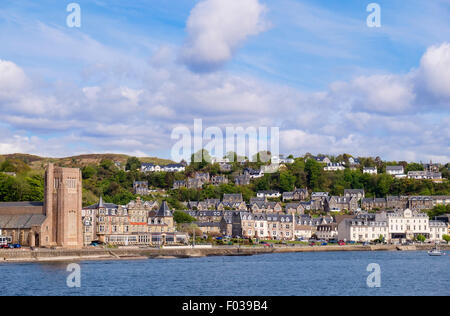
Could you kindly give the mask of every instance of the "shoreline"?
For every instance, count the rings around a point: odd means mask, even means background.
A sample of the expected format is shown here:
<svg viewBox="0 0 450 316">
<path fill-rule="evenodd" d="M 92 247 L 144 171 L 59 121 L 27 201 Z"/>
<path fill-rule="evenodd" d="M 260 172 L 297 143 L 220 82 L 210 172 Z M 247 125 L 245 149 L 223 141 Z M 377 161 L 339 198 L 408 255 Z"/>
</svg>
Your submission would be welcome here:
<svg viewBox="0 0 450 316">
<path fill-rule="evenodd" d="M 0 263 L 43 263 L 77 261 L 104 261 L 127 260 L 169 259 L 190 258 L 198 258 L 212 256 L 249 256 L 266 254 L 285 253 L 318 252 L 359 251 L 426 251 L 431 249 L 434 245 L 412 245 L 408 246 L 394 245 L 352 245 L 338 246 L 332 245 L 330 246 L 289 246 L 268 248 L 259 246 L 255 247 L 218 246 L 216 247 L 193 247 L 138 248 L 96 249 L 89 248 L 76 250 L 64 249 L 44 249 L 34 250 L 22 249 L 0 250 Z M 441 245 L 443 251 L 450 251 L 450 245 Z"/>
</svg>

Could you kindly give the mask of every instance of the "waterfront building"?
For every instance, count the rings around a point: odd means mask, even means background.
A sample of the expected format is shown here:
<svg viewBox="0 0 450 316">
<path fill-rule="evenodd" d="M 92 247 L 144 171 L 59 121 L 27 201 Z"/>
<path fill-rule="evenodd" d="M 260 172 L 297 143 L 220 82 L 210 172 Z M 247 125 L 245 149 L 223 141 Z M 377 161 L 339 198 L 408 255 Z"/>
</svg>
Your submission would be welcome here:
<svg viewBox="0 0 450 316">
<path fill-rule="evenodd" d="M 389 240 L 396 242 L 401 242 L 405 240 L 414 240 L 418 235 L 422 235 L 428 239 L 430 238 L 429 219 L 427 214 L 414 210 L 407 209 L 391 212 L 386 213 L 388 225 L 389 233 Z"/>
<path fill-rule="evenodd" d="M 389 232 L 387 219 L 382 217 L 378 217 L 374 216 L 373 218 L 360 216 L 355 218 L 345 219 L 340 222 L 338 226 L 338 236 L 337 236 L 339 240 L 358 242 L 371 242 L 381 237 L 385 239 L 386 242 L 389 241 Z"/>
<path fill-rule="evenodd" d="M 84 245 L 87 246 L 93 241 L 97 241 L 117 245 L 146 245 L 180 243 L 185 243 L 188 239 L 187 234 L 176 232 L 172 212 L 164 200 L 160 207 L 156 201 L 142 201 L 139 196 L 135 201 L 131 201 L 126 205 L 117 205 L 110 203 L 104 203 L 101 197 L 99 203 L 83 208 L 82 212 L 84 229 Z"/>
<path fill-rule="evenodd" d="M 53 164 L 49 164 L 46 169 L 44 180 L 44 202 L 16 202 L 0 203 L 0 228 L 4 236 L 7 236 L 12 243 L 18 243 L 24 246 L 40 247 L 80 248 L 83 246 L 81 213 L 82 203 L 82 178 L 80 169 L 55 167 Z"/>
<path fill-rule="evenodd" d="M 430 233 L 430 235 L 429 240 L 433 242 L 443 241 L 443 236 L 448 234 L 448 225 L 446 222 L 433 220 L 434 221 L 429 221 Z"/>
</svg>

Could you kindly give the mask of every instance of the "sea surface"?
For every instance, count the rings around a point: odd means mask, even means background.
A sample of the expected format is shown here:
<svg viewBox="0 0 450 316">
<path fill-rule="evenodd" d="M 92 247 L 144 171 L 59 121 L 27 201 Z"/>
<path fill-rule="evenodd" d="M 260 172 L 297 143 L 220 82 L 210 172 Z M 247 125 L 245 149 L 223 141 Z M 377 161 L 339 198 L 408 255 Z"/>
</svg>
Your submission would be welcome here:
<svg viewBox="0 0 450 316">
<path fill-rule="evenodd" d="M 241 257 L 211 257 L 184 259 L 158 259 L 78 262 L 80 269 L 80 287 L 68 287 L 67 282 L 68 276 L 71 282 L 78 280 L 66 270 L 69 263 L 40 263 L 0 264 L 0 274 L 3 278 L 0 283 L 1 295 L 98 295 L 102 296 L 115 295 L 123 296 L 130 295 L 220 296 L 339 295 L 347 296 L 360 295 L 439 295 L 450 296 L 450 256 L 431 257 L 425 252 L 322 252 L 320 253 L 300 253 L 270 254 Z M 373 271 L 367 272 L 368 265 L 374 263 L 380 266 L 380 287 L 369 287 L 366 280 Z M 371 282 L 378 279 L 369 278 Z"/>
</svg>

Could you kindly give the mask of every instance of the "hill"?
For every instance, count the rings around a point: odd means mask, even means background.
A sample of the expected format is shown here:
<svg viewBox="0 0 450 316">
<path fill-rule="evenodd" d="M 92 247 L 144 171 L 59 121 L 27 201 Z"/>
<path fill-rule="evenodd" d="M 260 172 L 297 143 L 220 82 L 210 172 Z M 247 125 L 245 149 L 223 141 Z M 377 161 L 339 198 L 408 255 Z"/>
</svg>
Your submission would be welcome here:
<svg viewBox="0 0 450 316">
<path fill-rule="evenodd" d="M 42 157 L 26 154 L 17 153 L 15 154 L 0 155 L 0 164 L 6 160 L 19 160 L 25 162 L 32 170 L 43 170 L 46 164 L 50 162 L 63 167 L 76 167 L 81 168 L 90 165 L 99 165 L 104 160 L 109 160 L 120 163 L 124 166 L 130 156 L 122 154 L 114 154 L 110 153 L 104 154 L 87 154 L 61 158 L 56 158 Z M 140 157 L 139 159 L 141 162 L 165 165 L 172 163 L 174 161 L 153 157 Z"/>
</svg>

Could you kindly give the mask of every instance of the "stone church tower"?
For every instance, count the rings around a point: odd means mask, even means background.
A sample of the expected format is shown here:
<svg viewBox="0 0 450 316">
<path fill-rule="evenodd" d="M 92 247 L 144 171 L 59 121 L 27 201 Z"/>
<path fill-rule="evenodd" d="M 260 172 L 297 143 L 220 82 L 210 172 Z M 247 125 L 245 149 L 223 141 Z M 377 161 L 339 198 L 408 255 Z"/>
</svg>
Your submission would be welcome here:
<svg viewBox="0 0 450 316">
<path fill-rule="evenodd" d="M 46 220 L 42 226 L 40 240 L 42 246 L 49 247 L 80 248 L 83 246 L 82 235 L 82 221 L 81 217 L 82 201 L 82 178 L 80 169 L 55 167 L 51 162 L 47 168 L 45 176 L 44 207 L 44 211 L 46 215 Z"/>
</svg>

